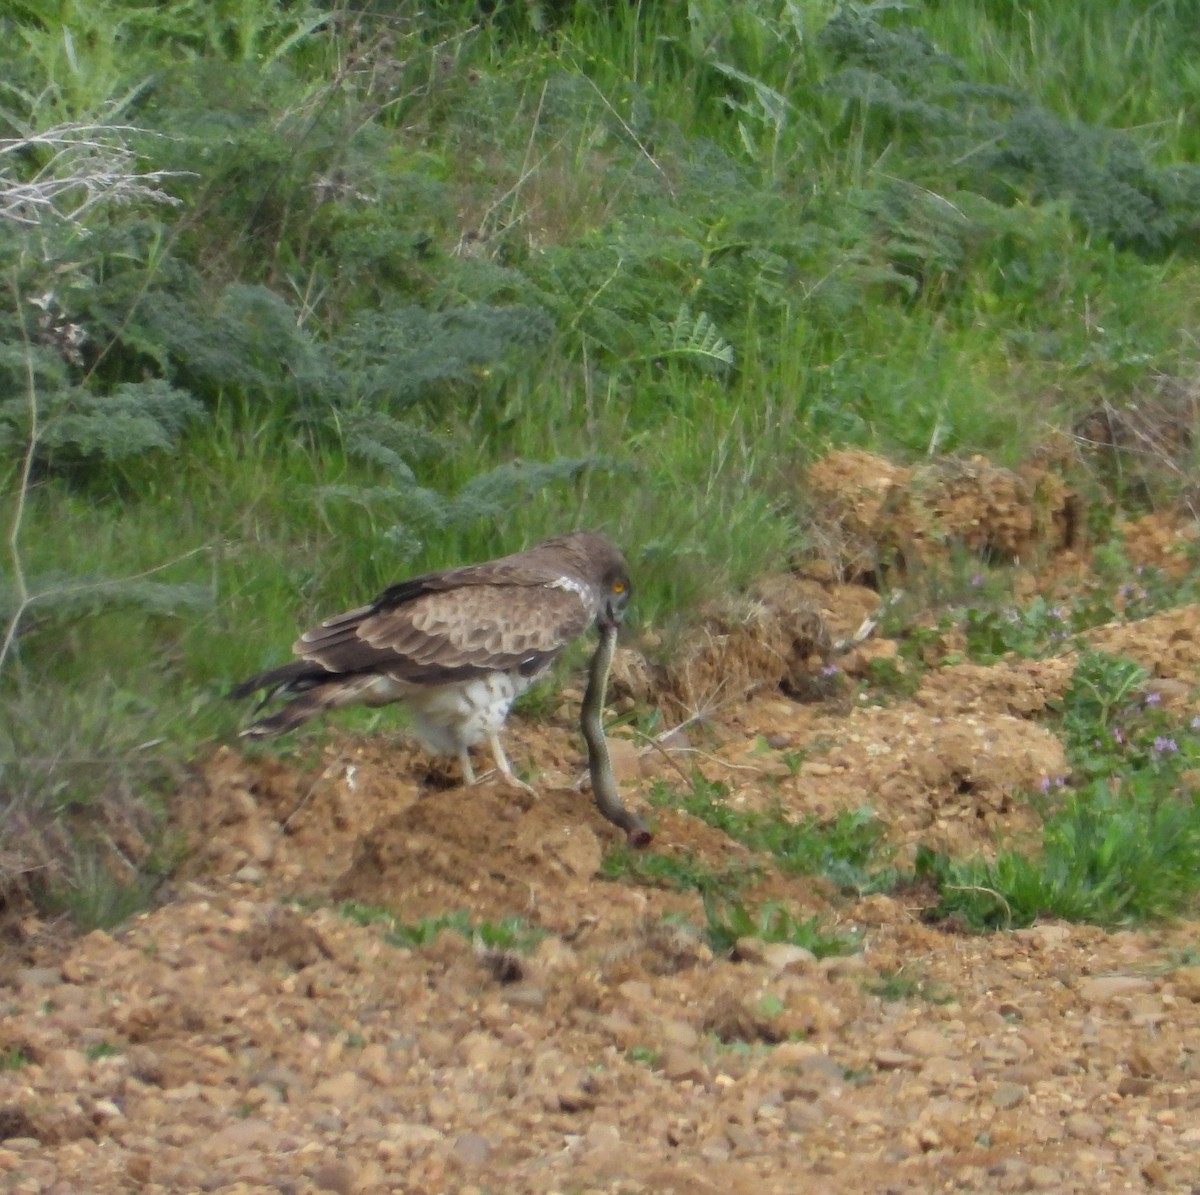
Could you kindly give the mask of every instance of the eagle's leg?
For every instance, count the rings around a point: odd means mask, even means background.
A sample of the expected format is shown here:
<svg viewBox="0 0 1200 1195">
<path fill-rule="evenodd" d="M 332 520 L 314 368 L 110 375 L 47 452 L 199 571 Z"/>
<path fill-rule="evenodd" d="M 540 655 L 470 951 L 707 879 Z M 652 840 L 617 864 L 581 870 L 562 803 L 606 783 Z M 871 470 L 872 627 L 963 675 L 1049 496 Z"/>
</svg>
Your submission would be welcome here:
<svg viewBox="0 0 1200 1195">
<path fill-rule="evenodd" d="M 464 786 L 472 786 L 477 783 L 477 778 L 467 750 L 464 748 L 459 752 L 459 757 L 463 778 Z"/>
<path fill-rule="evenodd" d="M 537 792 L 528 784 L 516 776 L 507 757 L 497 732 L 492 732 L 489 736 L 489 742 L 497 768 L 509 784 L 526 792 L 535 797 Z"/>
</svg>

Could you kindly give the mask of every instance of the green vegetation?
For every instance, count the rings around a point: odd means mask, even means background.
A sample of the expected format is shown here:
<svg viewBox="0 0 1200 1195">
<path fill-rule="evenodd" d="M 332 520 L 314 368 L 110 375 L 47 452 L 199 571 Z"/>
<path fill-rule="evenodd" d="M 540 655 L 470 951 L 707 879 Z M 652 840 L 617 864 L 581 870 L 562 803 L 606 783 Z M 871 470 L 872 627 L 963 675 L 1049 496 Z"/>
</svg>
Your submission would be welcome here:
<svg viewBox="0 0 1200 1195">
<path fill-rule="evenodd" d="M 955 998 L 939 985 L 930 981 L 920 974 L 912 974 L 902 969 L 892 972 L 881 972 L 878 978 L 867 984 L 868 990 L 883 1000 L 889 1002 L 910 1001 L 920 999 L 936 1004 L 950 1003 Z"/>
<path fill-rule="evenodd" d="M 119 1055 L 122 1052 L 121 1047 L 108 1042 L 101 1041 L 88 1046 L 85 1050 L 85 1054 L 88 1059 L 93 1060 Z"/>
<path fill-rule="evenodd" d="M 29 1064 L 31 1060 L 20 1045 L 12 1045 L 0 1052 L 0 1071 L 6 1071 L 17 1070 Z"/>
<path fill-rule="evenodd" d="M 59 895 L 88 924 L 110 924 L 147 899 L 163 871 L 161 796 L 185 760 L 234 729 L 241 712 L 220 700 L 233 681 L 283 658 L 297 625 L 357 603 L 404 573 L 493 554 L 578 524 L 604 528 L 628 550 L 638 579 L 637 618 L 660 629 L 807 547 L 795 477 L 812 452 L 847 441 L 903 455 L 981 450 L 1010 463 L 1099 405 L 1120 412 L 1156 378 L 1187 374 L 1200 301 L 1196 260 L 1200 135 L 1192 119 L 1200 34 L 1187 3 L 862 5 L 774 0 L 623 3 L 305 0 L 290 5 L 80 0 L 0 5 L 0 39 L 10 50 L 0 98 L 0 883 Z M 870 826 L 833 828 L 838 845 L 767 841 L 765 824 L 740 824 L 757 849 L 860 890 L 872 883 Z M 1103 477 L 1116 503 L 1155 500 L 1167 471 L 1121 469 L 1119 455 Z M 980 654 L 1013 649 L 1014 634 L 985 615 L 972 630 Z M 1042 642 L 1055 627 L 1044 611 L 1015 637 Z"/>
<path fill-rule="evenodd" d="M 754 851 L 770 857 L 786 873 L 822 875 L 840 887 L 864 893 L 892 887 L 896 874 L 882 865 L 872 872 L 871 864 L 880 864 L 884 856 L 883 829 L 869 809 L 843 812 L 827 822 L 811 816 L 794 823 L 778 808 L 768 813 L 740 810 L 729 804 L 727 786 L 708 781 L 698 772 L 693 776 L 691 790 L 681 793 L 660 782 L 651 793 L 652 804 L 671 805 L 697 817 Z"/>
<path fill-rule="evenodd" d="M 601 875 L 608 880 L 626 880 L 644 886 L 725 896 L 735 893 L 760 873 L 760 867 L 749 862 L 728 865 L 718 870 L 711 867 L 693 853 L 685 850 L 671 855 L 654 851 L 635 849 L 624 843 L 617 843 L 607 851 L 602 861 Z"/>
<path fill-rule="evenodd" d="M 474 922 L 467 910 L 421 919 L 414 923 L 404 923 L 387 909 L 348 901 L 341 906 L 342 914 L 359 925 L 381 924 L 385 926 L 387 940 L 395 946 L 418 948 L 429 945 L 444 931 L 453 930 L 489 949 L 522 953 L 532 950 L 545 935 L 544 931 L 529 925 L 523 918 L 509 917 L 497 922 Z"/>
<path fill-rule="evenodd" d="M 917 858 L 917 875 L 935 882 L 941 897 L 933 916 L 957 918 L 976 928 L 1029 924 L 1041 915 L 1111 925 L 1181 912 L 1193 907 L 1200 887 L 1200 795 L 1193 780 L 1200 761 L 1200 716 L 1180 722 L 1140 689 L 1148 674 L 1133 662 L 1091 650 L 1082 654 L 1058 714 L 1072 772 L 1069 788 L 1061 777 L 1047 780 L 1042 798 L 1048 804 L 1039 852 L 1003 848 L 993 860 L 956 860 L 924 849 Z"/>
<path fill-rule="evenodd" d="M 849 953 L 858 947 L 853 936 L 825 933 L 820 928 L 816 917 L 800 921 L 783 904 L 773 901 L 765 903 L 757 909 L 750 909 L 738 901 L 705 896 L 706 937 L 714 952 L 730 952 L 740 938 L 751 937 L 770 943 L 787 943 L 805 948 L 818 957 Z"/>
</svg>

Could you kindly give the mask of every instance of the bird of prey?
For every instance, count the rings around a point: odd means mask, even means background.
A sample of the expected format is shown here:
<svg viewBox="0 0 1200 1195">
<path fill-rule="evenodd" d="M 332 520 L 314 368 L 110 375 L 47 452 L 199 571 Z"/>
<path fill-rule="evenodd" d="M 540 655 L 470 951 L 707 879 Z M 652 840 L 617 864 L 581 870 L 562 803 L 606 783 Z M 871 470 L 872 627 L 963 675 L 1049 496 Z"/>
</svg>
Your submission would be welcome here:
<svg viewBox="0 0 1200 1195">
<path fill-rule="evenodd" d="M 231 692 L 235 699 L 266 690 L 258 709 L 276 699 L 291 699 L 275 712 L 253 723 L 241 734 L 259 739 L 287 732 L 328 709 L 354 704 L 378 706 L 402 700 L 410 709 L 418 739 L 434 754 L 458 757 L 466 784 L 476 783 L 468 748 L 487 739 L 500 773 L 519 786 L 498 736 L 515 698 L 543 675 L 561 652 L 591 626 L 613 627 L 621 620 L 632 591 L 627 565 L 620 551 L 600 534 L 580 531 L 547 540 L 527 550 L 479 564 L 424 574 L 391 586 L 369 604 L 332 617 L 300 636 L 291 649 L 299 659 L 249 678 Z"/>
</svg>

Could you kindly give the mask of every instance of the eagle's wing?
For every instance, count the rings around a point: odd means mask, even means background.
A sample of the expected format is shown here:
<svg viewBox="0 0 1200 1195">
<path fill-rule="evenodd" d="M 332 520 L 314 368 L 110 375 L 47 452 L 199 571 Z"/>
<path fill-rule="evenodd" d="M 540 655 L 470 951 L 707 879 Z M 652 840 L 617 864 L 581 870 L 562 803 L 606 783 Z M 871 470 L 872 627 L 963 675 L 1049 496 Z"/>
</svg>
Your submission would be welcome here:
<svg viewBox="0 0 1200 1195">
<path fill-rule="evenodd" d="M 539 671 L 592 623 L 598 610 L 585 587 L 577 582 L 496 583 L 480 578 L 446 588 L 454 573 L 419 578 L 390 588 L 373 604 L 333 617 L 304 634 L 293 646 L 294 653 L 332 672 L 376 671 L 417 684 L 437 684 L 515 668 L 530 674 Z"/>
</svg>

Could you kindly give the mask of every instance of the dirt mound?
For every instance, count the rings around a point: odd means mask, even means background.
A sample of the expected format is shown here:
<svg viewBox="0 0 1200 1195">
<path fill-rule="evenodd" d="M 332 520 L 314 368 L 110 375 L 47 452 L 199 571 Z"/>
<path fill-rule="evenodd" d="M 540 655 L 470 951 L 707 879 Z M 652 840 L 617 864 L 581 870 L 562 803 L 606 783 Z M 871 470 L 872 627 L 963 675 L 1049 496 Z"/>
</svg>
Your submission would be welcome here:
<svg viewBox="0 0 1200 1195">
<path fill-rule="evenodd" d="M 1076 547 L 1082 534 L 1082 502 L 1056 472 L 1033 465 L 1019 472 L 1001 468 L 983 458 L 944 459 L 916 467 L 902 467 L 860 450 L 839 450 L 813 463 L 805 479 L 813 498 L 814 532 L 821 554 L 838 576 L 850 580 L 877 577 L 881 569 L 909 572 L 947 561 L 953 551 L 964 551 L 992 564 L 1016 562 Z"/>
<path fill-rule="evenodd" d="M 860 586 L 825 583 L 794 574 L 783 574 L 763 579 L 744 596 L 705 610 L 696 628 L 683 639 L 662 672 L 658 698 L 674 714 L 685 716 L 738 703 L 758 690 L 780 690 L 799 699 L 819 700 L 831 692 L 821 681 L 821 668 L 832 659 L 835 642 L 853 634 L 879 606 L 878 594 Z"/>
</svg>

